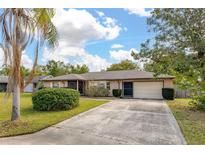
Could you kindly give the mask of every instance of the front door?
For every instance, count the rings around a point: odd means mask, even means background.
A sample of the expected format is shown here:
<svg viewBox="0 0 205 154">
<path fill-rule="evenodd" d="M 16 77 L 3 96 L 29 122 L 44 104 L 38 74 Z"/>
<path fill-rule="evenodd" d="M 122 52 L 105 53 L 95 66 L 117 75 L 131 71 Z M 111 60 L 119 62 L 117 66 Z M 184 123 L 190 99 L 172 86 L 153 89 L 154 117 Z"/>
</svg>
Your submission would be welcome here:
<svg viewBox="0 0 205 154">
<path fill-rule="evenodd" d="M 81 95 L 85 94 L 84 93 L 84 81 L 77 81 L 79 82 L 78 85 L 79 85 L 78 88 Z"/>
<path fill-rule="evenodd" d="M 133 82 L 124 82 L 123 85 L 124 96 L 128 96 L 132 97 L 133 95 Z"/>
</svg>

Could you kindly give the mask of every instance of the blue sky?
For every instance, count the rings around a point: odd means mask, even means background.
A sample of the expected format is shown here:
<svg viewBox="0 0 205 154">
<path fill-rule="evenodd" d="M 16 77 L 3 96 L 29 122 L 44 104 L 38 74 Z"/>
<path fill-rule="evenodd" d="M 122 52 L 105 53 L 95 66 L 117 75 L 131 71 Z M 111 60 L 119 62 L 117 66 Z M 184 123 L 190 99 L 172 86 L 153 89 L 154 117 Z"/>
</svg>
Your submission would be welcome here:
<svg viewBox="0 0 205 154">
<path fill-rule="evenodd" d="M 153 38 L 153 33 L 148 32 L 148 27 L 146 23 L 147 16 L 149 17 L 151 9 L 97 9 L 94 8 L 90 9 L 57 9 L 55 17 L 53 19 L 54 24 L 57 28 L 59 35 L 59 46 L 54 49 L 49 49 L 44 46 L 40 52 L 38 63 L 41 64 L 45 64 L 49 60 L 53 59 L 63 61 L 66 63 L 77 64 L 84 64 L 88 65 L 91 71 L 99 71 L 113 64 L 125 59 L 129 59 L 134 61 L 130 55 L 131 50 L 138 52 L 140 49 L 140 44 L 149 38 Z M 27 67 L 31 67 L 33 60 L 33 46 L 29 46 L 24 53 L 22 59 L 22 63 Z"/>
<path fill-rule="evenodd" d="M 98 43 L 91 45 L 87 44 L 86 49 L 87 49 L 93 53 L 97 53 L 102 55 L 106 57 L 107 58 L 109 58 L 109 55 L 107 51 L 109 51 L 112 44 L 121 44 L 125 46 L 121 49 L 128 50 L 131 48 L 136 48 L 138 51 L 140 48 L 140 44 L 145 40 L 153 36 L 148 31 L 147 33 L 148 27 L 146 23 L 146 16 L 141 17 L 141 16 L 134 14 L 128 14 L 128 11 L 126 11 L 123 9 L 86 9 L 94 15 L 96 10 L 104 12 L 107 16 L 111 17 L 116 19 L 121 26 L 122 27 L 126 27 L 127 29 L 127 31 L 121 31 L 118 37 L 112 40 L 104 41 L 98 41 Z"/>
</svg>

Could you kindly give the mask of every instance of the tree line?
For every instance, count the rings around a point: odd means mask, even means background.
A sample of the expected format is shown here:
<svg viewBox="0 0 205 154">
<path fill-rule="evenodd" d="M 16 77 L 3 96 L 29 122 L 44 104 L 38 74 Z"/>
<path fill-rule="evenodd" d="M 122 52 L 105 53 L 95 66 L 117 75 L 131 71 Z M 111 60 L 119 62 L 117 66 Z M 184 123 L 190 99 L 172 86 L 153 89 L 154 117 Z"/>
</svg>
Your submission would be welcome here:
<svg viewBox="0 0 205 154">
<path fill-rule="evenodd" d="M 81 65 L 77 64 L 78 65 L 73 65 L 69 63 L 65 64 L 65 63 L 61 61 L 49 60 L 46 65 L 37 65 L 35 69 L 34 76 L 46 76 L 50 75 L 54 77 L 57 76 L 69 74 L 80 74 L 89 72 L 89 67 L 86 65 L 85 64 Z M 139 70 L 139 69 L 138 65 L 130 60 L 122 60 L 121 62 L 114 64 L 113 64 L 105 70 L 108 71 L 126 70 L 132 70 L 134 69 Z M 20 69 L 23 77 L 26 78 L 29 76 L 31 70 L 23 66 L 22 65 Z M 4 65 L 0 71 L 0 75 L 3 75 L 8 76 L 10 72 L 10 70 L 8 66 Z"/>
</svg>

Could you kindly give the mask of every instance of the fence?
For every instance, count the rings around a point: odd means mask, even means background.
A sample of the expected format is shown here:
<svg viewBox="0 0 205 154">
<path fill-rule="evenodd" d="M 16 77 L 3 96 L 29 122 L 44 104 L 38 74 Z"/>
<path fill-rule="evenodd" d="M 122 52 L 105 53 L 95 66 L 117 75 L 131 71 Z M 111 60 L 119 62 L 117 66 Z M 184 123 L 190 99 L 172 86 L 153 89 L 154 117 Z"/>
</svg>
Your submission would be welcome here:
<svg viewBox="0 0 205 154">
<path fill-rule="evenodd" d="M 191 90 L 183 90 L 175 88 L 175 97 L 178 98 L 191 98 L 190 91 Z"/>
</svg>

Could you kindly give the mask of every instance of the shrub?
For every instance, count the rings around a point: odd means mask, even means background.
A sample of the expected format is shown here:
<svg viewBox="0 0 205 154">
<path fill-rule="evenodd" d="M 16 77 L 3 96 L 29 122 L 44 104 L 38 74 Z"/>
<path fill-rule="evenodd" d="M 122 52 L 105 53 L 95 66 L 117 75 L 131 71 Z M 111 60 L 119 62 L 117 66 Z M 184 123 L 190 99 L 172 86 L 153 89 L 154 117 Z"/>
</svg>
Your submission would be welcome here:
<svg viewBox="0 0 205 154">
<path fill-rule="evenodd" d="M 122 90 L 120 89 L 113 89 L 112 92 L 113 96 L 116 97 L 120 97 L 122 93 Z"/>
<path fill-rule="evenodd" d="M 109 90 L 108 89 L 103 87 L 92 86 L 90 87 L 87 89 L 86 88 L 85 95 L 86 95 L 90 97 L 104 97 L 109 95 Z"/>
<path fill-rule="evenodd" d="M 162 88 L 162 95 L 164 99 L 169 100 L 174 100 L 175 94 L 175 93 L 173 88 Z"/>
<path fill-rule="evenodd" d="M 198 94 L 194 94 L 196 95 L 192 97 L 192 101 L 189 102 L 189 105 L 192 106 L 192 107 L 198 109 L 196 108 L 200 109 L 205 110 L 205 94 L 200 94 L 202 93 Z"/>
<path fill-rule="evenodd" d="M 78 91 L 72 89 L 56 88 L 48 88 L 40 90 L 33 94 L 32 99 L 33 107 L 35 110 L 44 111 L 51 111 L 62 110 L 66 110 L 71 109 L 75 107 L 79 104 L 79 97 L 80 95 Z"/>
</svg>

